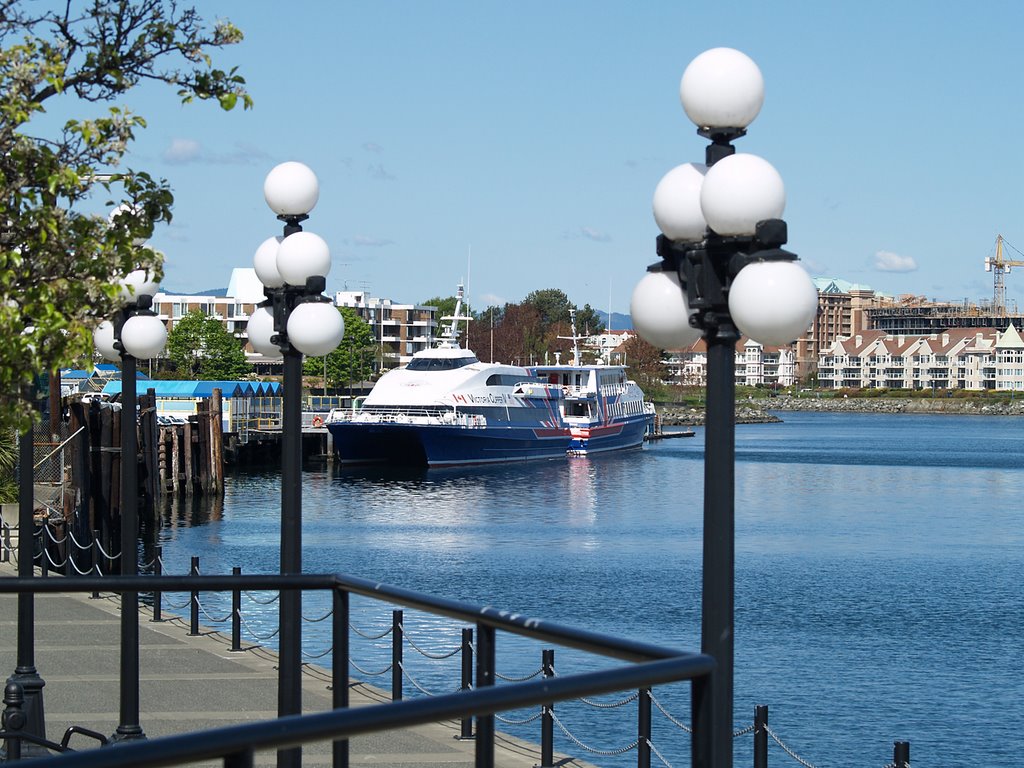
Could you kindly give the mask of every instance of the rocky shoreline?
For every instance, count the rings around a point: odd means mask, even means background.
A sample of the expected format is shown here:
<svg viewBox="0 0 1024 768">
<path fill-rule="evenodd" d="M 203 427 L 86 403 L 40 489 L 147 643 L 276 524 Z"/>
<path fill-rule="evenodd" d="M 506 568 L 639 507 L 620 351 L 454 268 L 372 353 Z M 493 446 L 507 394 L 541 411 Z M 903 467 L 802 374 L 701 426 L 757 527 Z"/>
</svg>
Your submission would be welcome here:
<svg viewBox="0 0 1024 768">
<path fill-rule="evenodd" d="M 737 402 L 735 423 L 775 423 L 783 420 L 772 412 L 799 411 L 826 412 L 847 412 L 893 414 L 906 413 L 932 413 L 989 416 L 1024 416 L 1024 399 L 1002 404 L 980 399 L 956 398 L 851 398 L 779 397 L 766 401 Z M 704 413 L 703 409 L 659 403 L 656 407 L 662 426 L 696 426 L 704 423 Z"/>
</svg>

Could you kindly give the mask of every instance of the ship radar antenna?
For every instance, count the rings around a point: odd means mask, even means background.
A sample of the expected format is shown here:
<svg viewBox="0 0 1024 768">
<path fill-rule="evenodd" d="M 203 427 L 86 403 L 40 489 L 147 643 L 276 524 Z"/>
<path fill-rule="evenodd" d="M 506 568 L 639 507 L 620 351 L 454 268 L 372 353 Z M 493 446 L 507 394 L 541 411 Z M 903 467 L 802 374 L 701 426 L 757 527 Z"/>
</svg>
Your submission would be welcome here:
<svg viewBox="0 0 1024 768">
<path fill-rule="evenodd" d="M 571 336 L 559 336 L 556 338 L 570 340 L 573 342 L 573 353 L 572 366 L 580 366 L 582 363 L 579 348 L 579 341 L 587 337 L 577 335 L 575 319 L 577 310 L 573 308 L 568 309 L 570 314 Z"/>
<path fill-rule="evenodd" d="M 442 332 L 440 340 L 438 344 L 438 348 L 459 348 L 459 321 L 465 321 L 468 332 L 468 324 L 472 319 L 472 317 L 461 315 L 464 293 L 464 286 L 459 284 L 456 295 L 456 305 L 453 315 L 449 316 L 442 316 L 441 321 L 450 321 L 450 325 Z"/>
</svg>

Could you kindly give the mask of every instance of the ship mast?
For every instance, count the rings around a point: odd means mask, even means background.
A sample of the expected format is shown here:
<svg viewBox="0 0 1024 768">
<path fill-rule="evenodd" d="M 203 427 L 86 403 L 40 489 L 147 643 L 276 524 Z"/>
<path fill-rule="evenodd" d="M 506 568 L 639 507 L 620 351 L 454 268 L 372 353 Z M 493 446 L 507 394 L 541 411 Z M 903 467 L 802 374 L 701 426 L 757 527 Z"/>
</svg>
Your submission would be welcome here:
<svg viewBox="0 0 1024 768">
<path fill-rule="evenodd" d="M 576 308 L 569 308 L 570 317 L 571 331 L 571 336 L 558 336 L 556 338 L 570 340 L 573 342 L 573 353 L 572 366 L 580 366 L 582 363 L 579 348 L 579 341 L 587 337 L 577 335 L 575 320 L 576 312 Z"/>
<path fill-rule="evenodd" d="M 465 321 L 468 332 L 468 323 L 474 318 L 461 315 L 464 292 L 464 288 L 462 284 L 459 284 L 456 296 L 456 303 L 454 314 L 450 316 L 444 316 L 440 318 L 442 322 L 451 320 L 451 324 L 442 332 L 437 348 L 450 348 L 455 349 L 460 348 L 458 336 L 459 332 L 458 325 L 460 321 Z"/>
</svg>

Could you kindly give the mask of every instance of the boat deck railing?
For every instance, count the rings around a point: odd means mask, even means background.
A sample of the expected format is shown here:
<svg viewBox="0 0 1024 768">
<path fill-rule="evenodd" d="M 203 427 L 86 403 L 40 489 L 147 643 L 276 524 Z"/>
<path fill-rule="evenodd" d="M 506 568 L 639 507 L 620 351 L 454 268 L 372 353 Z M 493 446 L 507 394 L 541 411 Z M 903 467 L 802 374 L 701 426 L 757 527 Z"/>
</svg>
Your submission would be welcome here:
<svg viewBox="0 0 1024 768">
<path fill-rule="evenodd" d="M 328 416 L 327 423 L 352 422 L 375 424 L 395 424 L 453 426 L 476 429 L 487 427 L 487 420 L 484 415 L 463 413 L 453 408 L 441 406 L 408 407 L 400 406 L 365 406 L 358 411 L 338 410 L 334 411 Z"/>
</svg>

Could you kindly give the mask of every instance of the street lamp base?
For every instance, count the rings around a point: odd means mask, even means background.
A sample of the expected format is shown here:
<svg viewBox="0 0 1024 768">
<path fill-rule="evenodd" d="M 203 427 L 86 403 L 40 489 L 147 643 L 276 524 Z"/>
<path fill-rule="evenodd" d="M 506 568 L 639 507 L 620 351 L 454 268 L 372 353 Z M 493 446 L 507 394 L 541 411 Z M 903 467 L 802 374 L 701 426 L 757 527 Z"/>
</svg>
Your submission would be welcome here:
<svg viewBox="0 0 1024 768">
<path fill-rule="evenodd" d="M 109 743 L 115 743 L 138 740 L 144 740 L 147 738 L 143 732 L 141 726 L 137 725 L 128 726 L 120 724 L 110 738 Z"/>
</svg>

